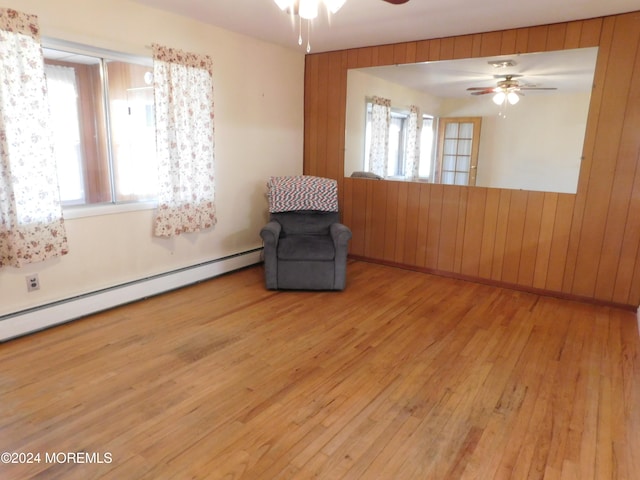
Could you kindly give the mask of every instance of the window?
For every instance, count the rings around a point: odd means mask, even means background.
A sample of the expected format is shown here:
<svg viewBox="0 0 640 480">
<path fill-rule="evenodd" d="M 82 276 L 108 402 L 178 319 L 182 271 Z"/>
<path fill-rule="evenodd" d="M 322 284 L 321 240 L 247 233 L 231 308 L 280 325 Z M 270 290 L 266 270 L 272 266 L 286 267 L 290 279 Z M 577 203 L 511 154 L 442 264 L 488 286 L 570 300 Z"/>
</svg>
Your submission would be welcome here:
<svg viewBox="0 0 640 480">
<path fill-rule="evenodd" d="M 415 171 L 411 172 L 407 164 L 411 163 L 409 151 L 410 126 L 410 111 L 395 108 L 391 108 L 389 125 L 388 152 L 386 176 L 391 177 L 415 178 Z M 419 116 L 417 125 L 418 133 L 417 151 L 418 165 L 418 178 L 427 179 L 432 175 L 433 169 L 434 134 L 435 121 L 432 115 L 423 114 Z M 365 142 L 365 163 L 369 162 L 372 134 L 372 111 L 373 105 L 370 101 L 366 103 Z M 367 166 L 368 171 L 372 171 L 371 166 Z"/>
<path fill-rule="evenodd" d="M 404 176 L 405 170 L 404 160 L 406 155 L 406 132 L 409 115 L 407 112 L 395 108 L 391 110 L 389 128 L 387 164 L 387 170 L 386 175 L 390 177 L 399 177 Z M 366 109 L 365 144 L 365 159 L 368 162 L 370 156 L 372 120 L 372 112 L 373 104 L 367 101 Z"/>
<path fill-rule="evenodd" d="M 408 113 L 392 109 L 391 114 L 389 137 L 388 168 L 387 175 L 391 177 L 403 177 L 405 173 L 406 141 L 407 133 Z"/>
<path fill-rule="evenodd" d="M 63 206 L 147 201 L 155 199 L 157 190 L 155 143 L 155 127 L 151 59 L 117 59 L 102 55 L 81 54 L 45 47 L 44 52 L 49 102 L 52 119 L 55 154 Z"/>
</svg>

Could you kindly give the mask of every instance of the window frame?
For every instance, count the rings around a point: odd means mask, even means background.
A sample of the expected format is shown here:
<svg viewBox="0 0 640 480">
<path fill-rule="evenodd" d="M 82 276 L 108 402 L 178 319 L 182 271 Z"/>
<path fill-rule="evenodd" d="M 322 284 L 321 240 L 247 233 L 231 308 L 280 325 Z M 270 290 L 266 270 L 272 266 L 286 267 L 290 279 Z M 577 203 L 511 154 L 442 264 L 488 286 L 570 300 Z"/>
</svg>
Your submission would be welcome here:
<svg viewBox="0 0 640 480">
<path fill-rule="evenodd" d="M 111 201 L 98 203 L 62 204 L 64 218 L 71 219 L 155 209 L 158 204 L 157 198 L 153 199 L 121 201 L 117 201 L 114 194 L 115 186 L 114 181 L 111 136 L 108 113 L 105 113 L 106 126 L 105 133 L 107 141 Z M 68 53 L 93 57 L 100 60 L 101 64 L 105 61 L 113 61 L 130 63 L 151 68 L 153 67 L 153 60 L 150 49 L 147 55 L 138 55 L 125 53 L 64 40 L 47 37 L 41 37 L 41 48 L 63 51 Z M 108 82 L 107 74 L 101 66 L 101 82 L 104 87 Z M 104 110 L 108 112 L 108 93 L 103 94 Z"/>
</svg>

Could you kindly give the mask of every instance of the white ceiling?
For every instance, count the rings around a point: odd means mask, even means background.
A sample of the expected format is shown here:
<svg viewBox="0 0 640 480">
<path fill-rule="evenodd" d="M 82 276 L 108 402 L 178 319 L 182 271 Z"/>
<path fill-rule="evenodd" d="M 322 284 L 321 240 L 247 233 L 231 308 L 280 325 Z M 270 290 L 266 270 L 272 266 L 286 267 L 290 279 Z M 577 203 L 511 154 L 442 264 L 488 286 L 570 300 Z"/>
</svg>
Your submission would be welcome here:
<svg viewBox="0 0 640 480">
<path fill-rule="evenodd" d="M 403 85 L 413 90 L 422 91 L 441 98 L 462 98 L 470 96 L 469 87 L 494 87 L 507 75 L 517 76 L 516 80 L 524 87 L 557 88 L 553 91 L 540 91 L 530 90 L 525 92 L 526 96 L 555 93 L 591 92 L 598 47 L 586 48 L 516 55 L 510 55 L 397 65 L 363 68 L 357 70 L 393 83 Z M 495 68 L 489 62 L 510 60 L 514 63 L 513 67 Z"/>
<path fill-rule="evenodd" d="M 351 48 L 498 30 L 576 20 L 640 10 L 640 0 L 412 0 L 402 5 L 393 5 L 380 0 L 347 0 L 341 10 L 329 18 L 322 8 L 318 19 L 313 22 L 311 34 L 311 49 L 313 53 Z M 297 46 L 298 28 L 292 24 L 290 16 L 282 12 L 272 0 L 134 0 L 135 2 L 200 20 L 216 26 L 304 52 L 304 47 Z"/>
</svg>

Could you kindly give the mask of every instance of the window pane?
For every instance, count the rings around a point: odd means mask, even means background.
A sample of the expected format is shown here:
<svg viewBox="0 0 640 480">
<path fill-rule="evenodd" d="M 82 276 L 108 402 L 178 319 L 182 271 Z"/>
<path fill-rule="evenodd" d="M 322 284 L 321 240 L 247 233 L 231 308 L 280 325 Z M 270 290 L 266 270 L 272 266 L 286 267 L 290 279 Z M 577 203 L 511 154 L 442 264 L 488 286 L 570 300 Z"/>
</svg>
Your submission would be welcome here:
<svg viewBox="0 0 640 480">
<path fill-rule="evenodd" d="M 85 203 L 83 164 L 81 145 L 80 124 L 78 106 L 78 91 L 75 72 L 75 68 L 59 65 L 45 65 L 45 70 L 47 81 L 47 87 L 55 154 L 61 198 L 63 204 L 80 204 Z"/>
<path fill-rule="evenodd" d="M 468 156 L 459 156 L 458 158 L 456 170 L 468 172 L 470 168 L 470 157 Z"/>
<path fill-rule="evenodd" d="M 455 176 L 455 184 L 458 185 L 467 185 L 468 183 L 468 174 L 466 173 L 462 173 L 458 172 Z"/>
<path fill-rule="evenodd" d="M 457 145 L 458 141 L 454 139 L 452 140 L 445 140 L 444 143 L 444 154 L 447 155 L 455 155 L 457 152 Z"/>
<path fill-rule="evenodd" d="M 442 175 L 442 182 L 440 183 L 447 184 L 454 184 L 455 173 L 453 172 L 443 172 Z"/>
<path fill-rule="evenodd" d="M 458 145 L 458 149 L 457 153 L 460 155 L 471 155 L 472 140 L 459 140 Z"/>
<path fill-rule="evenodd" d="M 471 139 L 473 136 L 473 123 L 460 123 L 460 132 L 459 136 L 460 138 Z"/>
<path fill-rule="evenodd" d="M 99 58 L 48 49 L 43 49 L 49 94 L 48 93 L 56 146 L 56 153 L 61 194 L 64 205 L 72 205 L 111 202 L 106 132 L 104 125 L 103 91 L 101 77 L 101 62 Z M 74 131 L 78 132 L 77 142 L 73 148 L 74 154 L 69 144 L 69 137 Z M 66 143 L 68 147 L 64 147 L 58 143 Z M 63 77 L 60 72 L 66 72 Z M 60 88 L 68 93 L 62 93 Z"/>
<path fill-rule="evenodd" d="M 152 68 L 140 65 L 115 61 L 107 63 L 107 74 L 109 82 L 109 109 L 116 202 L 149 200 L 156 197 L 157 187 L 155 144 L 155 128 L 153 87 L 151 83 Z"/>
<path fill-rule="evenodd" d="M 433 129 L 433 117 L 423 116 L 422 119 L 422 127 L 420 135 L 420 149 L 419 172 L 419 177 L 424 178 L 429 178 L 431 174 L 431 170 L 434 134 Z"/>
<path fill-rule="evenodd" d="M 457 157 L 448 155 L 444 157 L 443 166 L 443 170 L 450 171 L 452 171 L 456 169 L 456 158 Z"/>
<path fill-rule="evenodd" d="M 458 137 L 458 123 L 448 123 L 446 124 L 445 133 L 445 138 L 454 138 Z"/>
</svg>

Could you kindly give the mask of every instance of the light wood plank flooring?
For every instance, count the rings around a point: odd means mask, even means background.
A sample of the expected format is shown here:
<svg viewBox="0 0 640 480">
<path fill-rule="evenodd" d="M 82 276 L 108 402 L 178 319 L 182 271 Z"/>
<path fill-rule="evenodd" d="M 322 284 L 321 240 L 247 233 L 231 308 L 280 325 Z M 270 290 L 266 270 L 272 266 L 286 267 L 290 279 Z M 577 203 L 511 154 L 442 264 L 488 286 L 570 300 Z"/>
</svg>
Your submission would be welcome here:
<svg viewBox="0 0 640 480">
<path fill-rule="evenodd" d="M 263 289 L 262 267 L 257 266 L 0 345 L 0 451 L 40 454 L 40 464 L 0 464 L 1 479 L 312 479 L 630 479 L 640 479 L 640 344 L 634 312 L 565 301 L 351 260 L 348 267 L 348 288 L 343 292 L 274 292 Z M 106 463 L 72 463 L 76 460 Z"/>
</svg>

